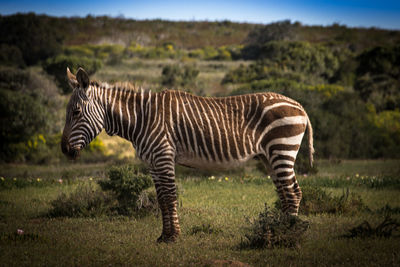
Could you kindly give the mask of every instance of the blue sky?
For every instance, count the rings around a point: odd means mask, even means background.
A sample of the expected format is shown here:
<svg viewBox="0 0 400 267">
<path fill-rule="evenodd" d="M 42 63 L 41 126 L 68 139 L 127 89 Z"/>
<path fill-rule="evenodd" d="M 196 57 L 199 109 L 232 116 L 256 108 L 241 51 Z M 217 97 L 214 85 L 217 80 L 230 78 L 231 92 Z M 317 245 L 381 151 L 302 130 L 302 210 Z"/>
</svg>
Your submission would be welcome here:
<svg viewBox="0 0 400 267">
<path fill-rule="evenodd" d="M 257 0 L 240 1 L 236 0 L 211 0 L 193 1 L 176 0 L 172 1 L 146 0 L 139 1 L 117 0 L 110 1 L 100 0 L 80 1 L 74 0 L 60 1 L 38 0 L 20 0 L 6 1 L 0 0 L 0 14 L 9 14 L 31 12 L 56 16 L 85 16 L 89 14 L 96 15 L 123 16 L 127 18 L 140 19 L 153 19 L 157 18 L 171 20 L 228 20 L 242 22 L 267 23 L 287 19 L 309 25 L 329 25 L 333 23 L 343 24 L 354 27 L 375 27 L 391 29 L 400 29 L 400 0 L 394 1 L 380 0 L 382 1 L 356 0 L 320 1 L 310 0 L 306 1 L 286 0 L 261 1 Z"/>
</svg>

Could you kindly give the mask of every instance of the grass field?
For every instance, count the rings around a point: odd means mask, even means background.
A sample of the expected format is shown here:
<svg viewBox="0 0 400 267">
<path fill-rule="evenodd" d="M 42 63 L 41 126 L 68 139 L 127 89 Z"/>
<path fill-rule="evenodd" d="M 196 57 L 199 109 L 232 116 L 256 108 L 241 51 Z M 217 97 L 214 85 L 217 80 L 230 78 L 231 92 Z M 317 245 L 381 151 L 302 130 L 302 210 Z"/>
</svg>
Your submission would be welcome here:
<svg viewBox="0 0 400 267">
<path fill-rule="evenodd" d="M 161 266 L 215 265 L 218 260 L 240 261 L 255 266 L 325 266 L 338 265 L 361 266 L 397 266 L 400 261 L 400 238 L 394 236 L 387 238 L 360 238 L 348 239 L 339 236 L 347 233 L 349 229 L 366 220 L 374 226 L 383 220 L 383 215 L 377 211 L 387 204 L 398 210 L 392 214 L 392 218 L 399 219 L 400 195 L 400 164 L 397 160 L 369 161 L 344 161 L 340 163 L 319 162 L 319 174 L 306 177 L 299 176 L 300 183 L 322 188 L 333 195 L 341 195 L 345 187 L 359 195 L 370 210 L 348 215 L 332 214 L 300 215 L 301 219 L 309 221 L 310 225 L 300 246 L 295 248 L 253 249 L 241 249 L 239 245 L 244 238 L 250 219 L 257 217 L 264 207 L 264 202 L 272 207 L 277 197 L 271 181 L 254 168 L 254 163 L 238 172 L 216 173 L 213 180 L 207 173 L 200 173 L 178 167 L 179 211 L 182 233 L 177 243 L 171 244 L 157 244 L 155 240 L 161 232 L 161 218 L 158 213 L 138 218 L 122 216 L 104 216 L 85 218 L 49 218 L 46 214 L 51 207 L 50 202 L 63 192 L 68 194 L 83 185 L 90 184 L 95 188 L 99 179 L 105 179 L 108 164 L 70 164 L 59 166 L 1 165 L 0 169 L 3 183 L 0 192 L 0 266 L 88 266 L 120 265 Z M 371 183 L 374 179 L 386 181 L 378 185 Z M 338 179 L 342 184 L 329 183 Z M 17 234 L 18 229 L 23 230 L 23 234 Z"/>
</svg>

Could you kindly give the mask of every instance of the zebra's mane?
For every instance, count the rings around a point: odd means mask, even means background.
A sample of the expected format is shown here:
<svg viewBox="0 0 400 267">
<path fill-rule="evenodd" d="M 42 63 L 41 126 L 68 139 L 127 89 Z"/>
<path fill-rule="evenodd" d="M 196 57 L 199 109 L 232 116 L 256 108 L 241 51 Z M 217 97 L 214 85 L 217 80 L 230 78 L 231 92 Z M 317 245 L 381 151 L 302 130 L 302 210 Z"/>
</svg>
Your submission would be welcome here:
<svg viewBox="0 0 400 267">
<path fill-rule="evenodd" d="M 138 86 L 129 82 L 121 82 L 109 83 L 105 82 L 91 81 L 91 85 L 97 88 L 101 88 L 108 89 L 125 91 L 142 92 L 149 92 L 150 90 L 142 88 L 141 86 Z"/>
</svg>

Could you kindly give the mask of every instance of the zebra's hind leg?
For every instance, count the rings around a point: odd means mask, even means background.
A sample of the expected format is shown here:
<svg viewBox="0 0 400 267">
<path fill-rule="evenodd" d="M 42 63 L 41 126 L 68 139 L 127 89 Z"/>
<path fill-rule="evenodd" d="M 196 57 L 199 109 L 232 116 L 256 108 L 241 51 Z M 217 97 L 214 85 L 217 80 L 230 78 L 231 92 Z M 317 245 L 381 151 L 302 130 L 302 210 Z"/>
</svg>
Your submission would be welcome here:
<svg viewBox="0 0 400 267">
<path fill-rule="evenodd" d="M 278 194 L 282 204 L 282 211 L 289 214 L 293 215 L 297 215 L 299 210 L 300 202 L 302 197 L 302 193 L 297 181 L 295 174 L 294 167 L 295 158 L 286 155 L 274 154 L 270 159 L 270 165 L 274 173 L 273 178 L 274 183 L 277 188 Z"/>
<path fill-rule="evenodd" d="M 264 165 L 267 170 L 267 173 L 271 175 L 272 179 L 273 182 L 277 189 L 278 196 L 280 200 L 281 204 L 281 208 L 283 212 L 284 211 L 288 209 L 285 195 L 274 171 L 267 158 L 263 155 L 258 155 L 258 157 Z"/>
<path fill-rule="evenodd" d="M 164 161 L 163 168 L 151 170 L 156 189 L 158 202 L 162 215 L 163 228 L 161 236 L 156 240 L 159 242 L 167 242 L 167 243 L 176 241 L 180 233 L 180 228 L 177 211 L 177 200 L 175 180 L 174 169 L 173 161 L 167 165 Z"/>
</svg>

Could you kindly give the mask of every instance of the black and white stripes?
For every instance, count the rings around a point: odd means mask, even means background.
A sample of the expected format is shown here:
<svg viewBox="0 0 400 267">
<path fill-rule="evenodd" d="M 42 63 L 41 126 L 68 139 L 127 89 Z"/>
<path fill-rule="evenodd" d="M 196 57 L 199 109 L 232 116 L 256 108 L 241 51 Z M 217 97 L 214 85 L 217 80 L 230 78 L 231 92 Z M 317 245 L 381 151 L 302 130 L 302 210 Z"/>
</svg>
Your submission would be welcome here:
<svg viewBox="0 0 400 267">
<path fill-rule="evenodd" d="M 165 91 L 158 93 L 139 91 L 128 84 L 118 84 L 112 85 L 90 82 L 86 73 L 80 68 L 76 77 L 68 72 L 69 82 L 75 89 L 67 108 L 67 116 L 62 145 L 64 153 L 75 158 L 81 149 L 85 146 L 104 128 L 109 135 L 118 135 L 132 142 L 140 158 L 149 164 L 154 181 L 163 218 L 163 232 L 158 241 L 174 241 L 181 231 L 178 221 L 174 165 L 178 164 L 200 168 L 230 168 L 241 164 L 255 157 L 260 158 L 268 168 L 273 169 L 273 180 L 278 190 L 278 194 L 283 204 L 283 211 L 293 214 L 297 214 L 301 196 L 301 191 L 295 177 L 294 164 L 305 130 L 309 130 L 308 143 L 311 163 L 313 150 L 312 129 L 309 119 L 302 106 L 293 100 L 275 93 L 266 93 L 220 98 L 205 98 L 178 91 Z"/>
</svg>

